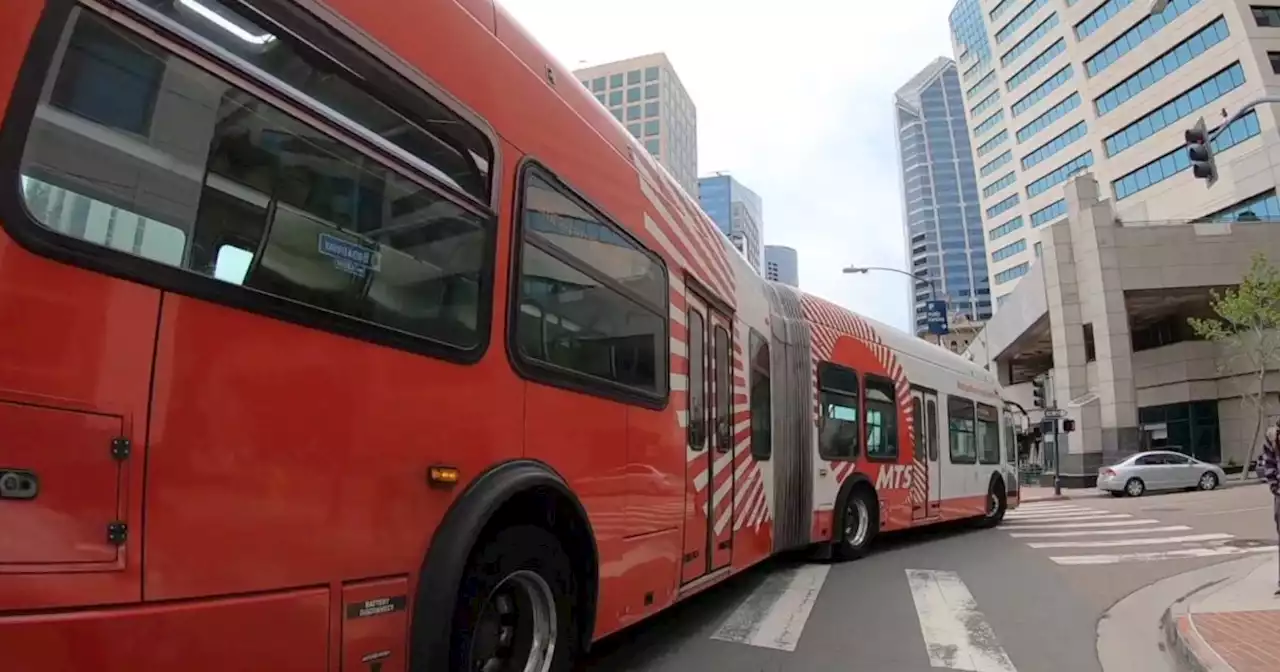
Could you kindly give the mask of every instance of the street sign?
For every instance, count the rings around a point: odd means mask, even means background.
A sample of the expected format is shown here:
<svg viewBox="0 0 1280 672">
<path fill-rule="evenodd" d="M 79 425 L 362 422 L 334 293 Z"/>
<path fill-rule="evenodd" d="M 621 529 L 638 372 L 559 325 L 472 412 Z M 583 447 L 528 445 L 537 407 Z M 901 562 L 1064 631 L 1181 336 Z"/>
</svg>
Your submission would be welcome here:
<svg viewBox="0 0 1280 672">
<path fill-rule="evenodd" d="M 930 300 L 925 303 L 926 322 L 928 327 L 929 333 L 938 336 L 945 335 L 949 332 L 947 314 L 947 302 L 944 300 Z"/>
<path fill-rule="evenodd" d="M 1051 408 L 1044 410 L 1044 418 L 1049 419 L 1057 419 L 1064 418 L 1068 415 L 1066 409 Z"/>
</svg>

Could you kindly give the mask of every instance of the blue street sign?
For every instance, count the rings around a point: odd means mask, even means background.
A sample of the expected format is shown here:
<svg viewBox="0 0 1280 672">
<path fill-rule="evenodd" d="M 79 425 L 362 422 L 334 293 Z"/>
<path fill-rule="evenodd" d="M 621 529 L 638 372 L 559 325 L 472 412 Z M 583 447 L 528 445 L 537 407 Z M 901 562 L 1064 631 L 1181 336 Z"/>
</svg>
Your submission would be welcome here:
<svg viewBox="0 0 1280 672">
<path fill-rule="evenodd" d="M 946 335 L 949 331 L 947 313 L 947 302 L 944 300 L 930 300 L 925 303 L 926 322 L 928 327 L 929 333 L 936 335 Z"/>
</svg>

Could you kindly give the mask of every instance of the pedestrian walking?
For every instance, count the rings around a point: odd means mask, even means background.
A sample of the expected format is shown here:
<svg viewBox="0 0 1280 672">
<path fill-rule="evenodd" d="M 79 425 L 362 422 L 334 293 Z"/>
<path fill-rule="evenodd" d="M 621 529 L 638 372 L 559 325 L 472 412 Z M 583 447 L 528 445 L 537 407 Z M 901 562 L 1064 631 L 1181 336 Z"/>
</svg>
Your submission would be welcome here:
<svg viewBox="0 0 1280 672">
<path fill-rule="evenodd" d="M 1269 485 L 1273 501 L 1273 512 L 1276 528 L 1277 537 L 1280 538 L 1280 447 L 1277 443 L 1277 436 L 1280 432 L 1280 419 L 1275 426 L 1268 429 L 1259 461 L 1258 471 L 1262 479 Z M 1276 596 L 1280 597 L 1280 577 L 1277 577 L 1277 585 Z"/>
</svg>

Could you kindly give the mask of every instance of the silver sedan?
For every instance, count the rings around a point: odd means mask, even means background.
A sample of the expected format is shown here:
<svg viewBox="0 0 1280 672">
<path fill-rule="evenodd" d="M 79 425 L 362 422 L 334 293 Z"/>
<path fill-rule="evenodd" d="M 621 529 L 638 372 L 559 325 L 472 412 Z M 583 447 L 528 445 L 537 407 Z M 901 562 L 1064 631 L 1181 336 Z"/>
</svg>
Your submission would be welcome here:
<svg viewBox="0 0 1280 672">
<path fill-rule="evenodd" d="M 1096 487 L 1117 497 L 1127 495 L 1137 497 L 1149 490 L 1165 490 L 1195 488 L 1206 490 L 1214 489 L 1225 480 L 1225 473 L 1219 466 L 1198 460 L 1180 453 L 1165 451 L 1150 451 L 1133 455 L 1114 465 L 1100 468 Z"/>
</svg>

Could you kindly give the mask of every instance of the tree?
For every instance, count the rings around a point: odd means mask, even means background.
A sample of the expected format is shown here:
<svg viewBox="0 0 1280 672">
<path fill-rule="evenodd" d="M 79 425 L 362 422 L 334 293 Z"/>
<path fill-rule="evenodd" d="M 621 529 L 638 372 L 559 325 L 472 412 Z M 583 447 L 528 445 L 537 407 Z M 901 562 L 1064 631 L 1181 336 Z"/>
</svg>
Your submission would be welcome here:
<svg viewBox="0 0 1280 672">
<path fill-rule="evenodd" d="M 1230 362 L 1244 362 L 1252 374 L 1255 385 L 1249 390 L 1242 381 L 1242 403 L 1247 403 L 1254 409 L 1256 417 L 1254 436 L 1249 448 L 1241 478 L 1247 477 L 1248 466 L 1261 439 L 1266 412 L 1265 403 L 1265 384 L 1267 372 L 1277 367 L 1277 360 L 1280 356 L 1280 271 L 1271 265 L 1263 253 L 1254 253 L 1249 270 L 1238 287 L 1222 292 L 1212 291 L 1212 308 L 1218 318 L 1189 318 L 1188 323 L 1199 337 L 1223 345 L 1227 358 L 1222 368 L 1228 368 Z"/>
</svg>

